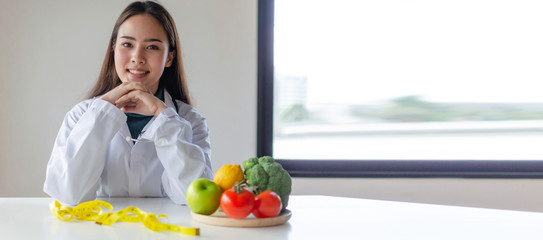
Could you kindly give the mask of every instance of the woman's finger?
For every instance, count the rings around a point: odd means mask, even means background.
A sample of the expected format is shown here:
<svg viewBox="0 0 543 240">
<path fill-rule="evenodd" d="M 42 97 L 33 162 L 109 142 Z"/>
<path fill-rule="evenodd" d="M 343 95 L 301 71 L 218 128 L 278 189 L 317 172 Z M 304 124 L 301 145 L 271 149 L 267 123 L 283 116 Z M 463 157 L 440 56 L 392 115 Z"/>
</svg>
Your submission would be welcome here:
<svg viewBox="0 0 543 240">
<path fill-rule="evenodd" d="M 120 105 L 123 106 L 130 102 L 133 103 L 137 103 L 141 97 L 138 95 L 143 94 L 148 94 L 139 90 L 133 90 L 119 97 L 114 103 L 118 106 Z"/>
<path fill-rule="evenodd" d="M 145 92 L 138 90 L 133 90 L 122 96 L 114 104 L 123 111 L 136 113 L 144 115 L 154 115 L 155 108 L 153 104 L 155 97 L 147 92 Z M 159 101 L 161 100 L 156 99 Z"/>
<path fill-rule="evenodd" d="M 139 82 L 126 82 L 122 84 L 121 84 L 123 88 L 127 91 L 138 90 L 152 94 L 152 92 L 143 84 Z"/>
<path fill-rule="evenodd" d="M 140 83 L 135 82 L 132 82 L 128 83 L 123 83 L 116 88 L 117 89 L 116 91 L 117 99 L 124 95 L 128 94 L 129 92 L 136 91 L 140 91 L 152 94 L 148 88 L 142 84 Z M 113 91 L 116 89 L 112 90 Z"/>
<path fill-rule="evenodd" d="M 162 101 L 150 93 L 137 90 L 134 90 L 120 97 L 115 103 L 115 105 L 125 112 L 129 112 L 136 113 L 144 115 L 153 115 L 157 116 L 166 106 Z"/>
<path fill-rule="evenodd" d="M 144 85 L 142 83 L 136 82 L 126 82 L 119 85 L 102 96 L 101 95 L 101 99 L 108 101 L 113 104 L 121 97 L 132 91 L 137 90 L 144 92 L 146 92 L 152 94 L 150 90 Z"/>
</svg>

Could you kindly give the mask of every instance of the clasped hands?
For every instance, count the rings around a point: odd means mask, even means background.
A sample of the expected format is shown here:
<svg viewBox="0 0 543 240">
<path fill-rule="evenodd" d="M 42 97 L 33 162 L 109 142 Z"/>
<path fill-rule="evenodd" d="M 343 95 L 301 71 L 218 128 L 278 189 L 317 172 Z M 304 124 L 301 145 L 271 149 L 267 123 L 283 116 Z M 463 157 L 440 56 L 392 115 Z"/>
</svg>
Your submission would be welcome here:
<svg viewBox="0 0 543 240">
<path fill-rule="evenodd" d="M 136 113 L 137 114 L 151 116 L 151 115 L 158 116 L 162 110 L 166 109 L 168 107 L 161 100 L 154 96 L 154 95 L 144 84 L 137 82 L 125 82 L 114 88 L 100 97 L 101 99 L 109 102 L 117 107 L 124 112 Z"/>
</svg>

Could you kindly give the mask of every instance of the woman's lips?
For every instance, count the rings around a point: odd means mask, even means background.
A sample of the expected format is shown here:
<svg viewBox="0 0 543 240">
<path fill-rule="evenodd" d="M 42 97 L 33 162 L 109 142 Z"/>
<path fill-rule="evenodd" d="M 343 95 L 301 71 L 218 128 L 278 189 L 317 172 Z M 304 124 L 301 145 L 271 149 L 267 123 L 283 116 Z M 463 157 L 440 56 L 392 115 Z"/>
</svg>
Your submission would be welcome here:
<svg viewBox="0 0 543 240">
<path fill-rule="evenodd" d="M 142 69 L 127 69 L 128 73 L 133 77 L 138 78 L 140 78 L 144 77 L 150 72 Z"/>
</svg>

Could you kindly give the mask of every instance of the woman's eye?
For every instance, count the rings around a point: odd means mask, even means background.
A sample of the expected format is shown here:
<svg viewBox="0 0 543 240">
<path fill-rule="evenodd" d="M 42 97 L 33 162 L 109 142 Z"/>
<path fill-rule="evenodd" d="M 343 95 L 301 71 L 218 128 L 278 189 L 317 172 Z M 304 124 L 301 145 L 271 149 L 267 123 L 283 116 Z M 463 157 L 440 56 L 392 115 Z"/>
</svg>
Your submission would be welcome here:
<svg viewBox="0 0 543 240">
<path fill-rule="evenodd" d="M 155 50 L 159 50 L 158 46 L 152 45 L 151 45 L 147 47 L 148 49 Z"/>
<path fill-rule="evenodd" d="M 122 43 L 122 46 L 126 47 L 130 47 L 133 45 L 129 43 Z"/>
</svg>

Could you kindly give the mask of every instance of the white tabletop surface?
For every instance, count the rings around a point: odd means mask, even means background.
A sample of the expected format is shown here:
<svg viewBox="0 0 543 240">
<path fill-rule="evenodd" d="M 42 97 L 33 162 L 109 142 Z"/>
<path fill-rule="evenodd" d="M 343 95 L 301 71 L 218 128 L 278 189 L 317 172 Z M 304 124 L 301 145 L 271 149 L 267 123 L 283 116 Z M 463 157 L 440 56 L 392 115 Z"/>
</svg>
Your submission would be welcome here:
<svg viewBox="0 0 543 240">
<path fill-rule="evenodd" d="M 121 198 L 101 199 L 112 203 L 115 212 L 129 206 L 135 206 L 145 211 L 169 216 L 169 223 L 189 227 L 199 227 L 201 235 L 197 237 L 177 234 L 172 232 L 154 232 L 146 228 L 140 223 L 132 223 L 118 222 L 110 226 L 101 226 L 88 221 L 73 220 L 68 222 L 59 221 L 50 213 L 49 204 L 54 201 L 49 198 L 0 198 L 0 227 L 1 239 L 114 239 L 296 239 L 454 239 L 543 239 L 543 213 L 525 212 L 420 204 L 323 196 L 292 196 L 288 207 L 292 212 L 292 218 L 285 224 L 279 226 L 255 228 L 237 228 L 206 225 L 192 220 L 188 206 L 174 205 L 168 198 Z"/>
</svg>

